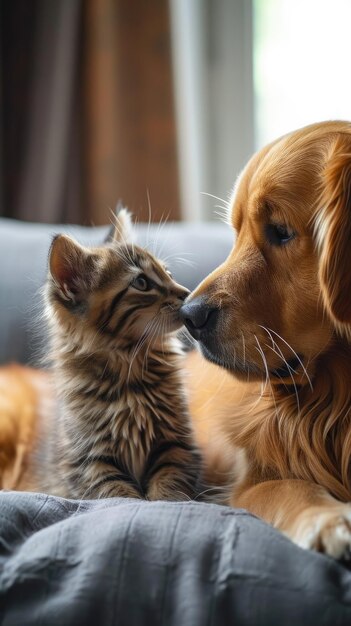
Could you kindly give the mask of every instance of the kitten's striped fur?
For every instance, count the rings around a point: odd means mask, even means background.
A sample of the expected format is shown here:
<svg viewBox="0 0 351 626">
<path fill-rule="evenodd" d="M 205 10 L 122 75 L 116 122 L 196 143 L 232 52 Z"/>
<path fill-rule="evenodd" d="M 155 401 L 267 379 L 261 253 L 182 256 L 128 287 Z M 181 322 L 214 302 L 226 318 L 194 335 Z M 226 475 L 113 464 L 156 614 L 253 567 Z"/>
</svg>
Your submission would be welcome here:
<svg viewBox="0 0 351 626">
<path fill-rule="evenodd" d="M 53 365 L 60 405 L 49 454 L 50 464 L 56 468 L 50 478 L 50 491 L 69 497 L 92 498 L 119 496 L 155 499 L 181 500 L 195 497 L 201 468 L 200 457 L 195 445 L 189 419 L 180 366 L 181 350 L 173 332 L 181 326 L 177 312 L 189 291 L 173 281 L 162 264 L 149 253 L 139 247 L 126 243 L 126 223 L 130 218 L 123 209 L 118 215 L 114 240 L 100 248 L 84 248 L 63 234 L 53 241 L 49 261 L 50 270 L 46 290 L 46 309 L 50 327 Z"/>
</svg>

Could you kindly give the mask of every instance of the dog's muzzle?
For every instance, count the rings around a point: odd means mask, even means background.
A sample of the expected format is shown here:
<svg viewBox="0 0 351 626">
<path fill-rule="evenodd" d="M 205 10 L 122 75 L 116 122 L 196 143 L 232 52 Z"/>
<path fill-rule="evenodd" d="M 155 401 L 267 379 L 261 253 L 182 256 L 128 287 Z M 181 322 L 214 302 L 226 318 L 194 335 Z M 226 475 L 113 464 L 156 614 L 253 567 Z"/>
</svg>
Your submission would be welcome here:
<svg viewBox="0 0 351 626">
<path fill-rule="evenodd" d="M 207 335 L 211 333 L 216 327 L 219 315 L 219 309 L 208 304 L 204 297 L 200 296 L 184 304 L 180 310 L 180 316 L 184 324 L 192 336 L 197 340 L 202 340 Z"/>
</svg>

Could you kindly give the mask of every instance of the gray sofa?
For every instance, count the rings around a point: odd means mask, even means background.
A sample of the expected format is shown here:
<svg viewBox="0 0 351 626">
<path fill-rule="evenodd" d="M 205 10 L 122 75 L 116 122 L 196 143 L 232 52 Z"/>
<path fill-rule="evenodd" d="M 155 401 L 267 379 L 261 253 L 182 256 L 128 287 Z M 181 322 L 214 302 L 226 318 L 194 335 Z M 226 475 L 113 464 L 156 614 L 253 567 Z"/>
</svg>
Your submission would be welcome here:
<svg viewBox="0 0 351 626">
<path fill-rule="evenodd" d="M 80 625 L 157 626 L 252 625 L 256 626 L 341 625 L 351 625 L 351 571 L 346 566 L 320 554 L 301 550 L 282 535 L 251 514 L 216 505 L 192 502 L 187 503 L 143 502 L 124 499 L 79 502 L 35 494 L 0 492 L 0 626 L 61 626 Z M 0 218 L 0 362 L 18 361 L 36 363 L 39 342 L 45 351 L 45 333 L 38 316 L 41 304 L 40 288 L 45 278 L 47 252 L 52 234 L 65 230 L 77 237 L 83 243 L 100 243 L 104 238 L 108 228 L 56 227 L 22 223 Z M 136 230 L 137 241 L 162 247 L 176 278 L 191 288 L 226 257 L 232 243 L 232 233 L 223 224 L 183 225 L 167 225 L 159 235 L 156 227 L 139 226 Z M 183 264 L 170 255 L 180 255 L 196 265 Z"/>
</svg>

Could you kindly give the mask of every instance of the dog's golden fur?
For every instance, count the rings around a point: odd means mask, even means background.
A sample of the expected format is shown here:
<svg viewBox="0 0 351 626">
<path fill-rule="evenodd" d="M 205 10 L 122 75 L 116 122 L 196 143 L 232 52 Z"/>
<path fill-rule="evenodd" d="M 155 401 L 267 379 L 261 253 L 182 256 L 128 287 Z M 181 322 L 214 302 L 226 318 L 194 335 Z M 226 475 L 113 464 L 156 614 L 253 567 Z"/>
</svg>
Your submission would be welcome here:
<svg viewBox="0 0 351 626">
<path fill-rule="evenodd" d="M 46 372 L 23 366 L 12 364 L 8 366 L 0 367 L 0 488 L 11 489 L 31 489 L 33 485 L 34 468 L 31 459 L 31 453 L 38 436 L 43 436 L 44 432 L 39 432 L 44 421 L 44 416 L 53 412 L 54 407 L 49 374 Z"/>
<path fill-rule="evenodd" d="M 253 157 L 239 178 L 231 204 L 231 220 L 237 235 L 235 247 L 226 261 L 199 285 L 190 299 L 200 298 L 220 310 L 218 321 L 208 340 L 203 342 L 202 349 L 206 357 L 218 365 L 199 363 L 200 355 L 192 357 L 190 372 L 201 372 L 201 381 L 193 374 L 189 377 L 194 420 L 213 473 L 231 469 L 218 451 L 238 448 L 244 452 L 245 462 L 241 478 L 233 488 L 230 500 L 232 505 L 245 507 L 278 527 L 303 546 L 319 549 L 337 557 L 347 554 L 351 544 L 351 506 L 347 504 L 351 499 L 351 178 L 351 123 L 328 122 L 309 126 L 275 141 Z M 283 245 L 274 245 L 267 235 L 267 229 L 284 226 L 293 237 Z M 203 403 L 203 389 L 211 380 L 211 396 Z"/>
</svg>

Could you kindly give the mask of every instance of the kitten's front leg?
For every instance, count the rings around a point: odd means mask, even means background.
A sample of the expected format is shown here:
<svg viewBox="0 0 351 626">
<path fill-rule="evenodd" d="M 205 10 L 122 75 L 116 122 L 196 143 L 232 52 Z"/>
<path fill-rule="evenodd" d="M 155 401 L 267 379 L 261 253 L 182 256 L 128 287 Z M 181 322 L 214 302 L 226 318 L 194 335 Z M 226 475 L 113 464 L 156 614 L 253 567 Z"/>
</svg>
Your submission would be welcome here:
<svg viewBox="0 0 351 626">
<path fill-rule="evenodd" d="M 121 482 L 117 481 L 111 481 L 113 482 L 106 483 L 97 487 L 93 487 L 89 492 L 89 499 L 102 498 L 118 497 L 129 498 L 136 498 L 140 499 L 144 497 L 143 496 L 140 491 L 137 487 L 128 483 Z"/>
<path fill-rule="evenodd" d="M 193 499 L 196 495 L 196 491 L 194 486 L 190 485 L 185 475 L 178 472 L 175 474 L 172 468 L 162 470 L 159 475 L 150 480 L 146 493 L 146 499 L 151 500 L 185 501 Z"/>
<path fill-rule="evenodd" d="M 89 483 L 84 485 L 85 489 L 84 495 L 79 496 L 85 499 L 94 499 L 115 497 L 132 498 L 142 499 L 143 495 L 139 486 L 133 478 L 127 474 L 116 472 L 111 473 L 111 471 L 101 472 L 101 465 L 100 470 L 94 477 L 90 479 Z"/>
<path fill-rule="evenodd" d="M 149 464 L 149 467 L 144 476 L 144 487 L 147 500 L 160 500 L 181 501 L 194 499 L 198 494 L 198 489 L 201 466 L 200 456 L 193 448 L 177 443 L 173 443 L 165 450 L 165 444 L 161 445 L 160 448 L 153 453 L 152 458 L 153 462 Z"/>
</svg>

